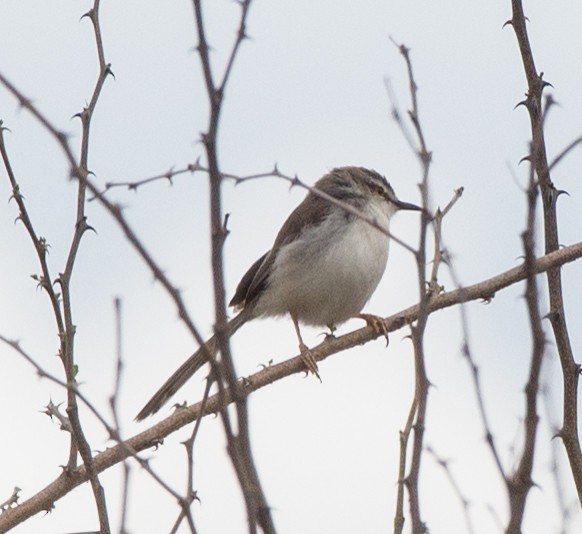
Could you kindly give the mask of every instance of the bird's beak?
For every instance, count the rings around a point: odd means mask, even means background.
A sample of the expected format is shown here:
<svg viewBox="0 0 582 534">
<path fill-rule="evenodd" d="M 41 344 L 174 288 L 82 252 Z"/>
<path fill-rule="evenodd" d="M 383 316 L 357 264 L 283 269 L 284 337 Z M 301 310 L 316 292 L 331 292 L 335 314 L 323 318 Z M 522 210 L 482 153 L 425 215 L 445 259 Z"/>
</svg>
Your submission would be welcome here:
<svg viewBox="0 0 582 534">
<path fill-rule="evenodd" d="M 422 208 L 414 204 L 405 202 L 398 200 L 397 199 L 395 203 L 397 207 L 397 208 L 401 210 L 411 210 L 422 211 Z"/>
</svg>

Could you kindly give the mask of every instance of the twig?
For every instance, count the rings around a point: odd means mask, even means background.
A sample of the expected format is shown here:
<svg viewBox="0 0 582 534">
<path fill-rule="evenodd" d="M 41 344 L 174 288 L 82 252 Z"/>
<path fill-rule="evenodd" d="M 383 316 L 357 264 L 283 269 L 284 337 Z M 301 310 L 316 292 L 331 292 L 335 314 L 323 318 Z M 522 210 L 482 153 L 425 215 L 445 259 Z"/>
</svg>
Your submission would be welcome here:
<svg viewBox="0 0 582 534">
<path fill-rule="evenodd" d="M 397 487 L 397 494 L 394 521 L 394 534 L 402 534 L 405 522 L 404 509 L 404 493 L 406 470 L 407 465 L 406 461 L 408 444 L 417 410 L 417 398 L 414 394 L 409 410 L 407 419 L 404 428 L 400 433 L 400 444 L 399 463 Z"/>
<path fill-rule="evenodd" d="M 506 478 L 510 509 L 510 517 L 507 529 L 507 534 L 521 534 L 527 496 L 533 484 L 532 477 L 532 472 L 535 455 L 535 445 L 538 425 L 537 402 L 541 369 L 544 354 L 545 338 L 541 322 L 541 315 L 539 309 L 539 298 L 534 267 L 535 261 L 535 219 L 538 190 L 534 175 L 534 163 L 532 162 L 530 177 L 530 183 L 527 193 L 528 204 L 526 229 L 522 235 L 525 258 L 525 266 L 527 271 L 525 296 L 532 335 L 532 351 L 529 378 L 525 389 L 526 397 L 526 412 L 524 420 L 524 432 L 525 436 L 523 448 L 517 468 L 513 474 Z M 533 155 L 538 152 L 535 148 L 532 151 Z"/>
<path fill-rule="evenodd" d="M 464 496 L 459 484 L 452 473 L 449 465 L 449 461 L 439 456 L 431 446 L 426 447 L 427 452 L 431 455 L 437 464 L 442 468 L 451 487 L 454 493 L 461 505 L 465 522 L 465 532 L 468 534 L 474 534 L 474 529 L 469 510 L 471 504 L 469 500 Z"/>
<path fill-rule="evenodd" d="M 110 530 L 105 493 L 99 479 L 92 469 L 92 455 L 91 448 L 84 433 L 77 407 L 76 390 L 73 386 L 76 376 L 76 368 L 74 356 L 74 339 L 76 329 L 74 325 L 70 289 L 70 284 L 75 263 L 82 237 L 89 228 L 86 221 L 85 208 L 87 184 L 85 180 L 80 179 L 77 183 L 77 211 L 75 228 L 64 270 L 59 277 L 58 281 L 63 293 L 63 312 L 65 327 L 64 334 L 61 338 L 61 349 L 60 354 L 63 362 L 68 385 L 67 392 L 67 409 L 72 429 L 72 440 L 71 447 L 78 450 L 90 476 L 90 480 L 99 516 L 100 529 L 103 534 L 108 534 Z M 87 14 L 92 23 L 97 47 L 99 66 L 99 72 L 89 104 L 79 115 L 82 125 L 81 152 L 77 169 L 81 178 L 89 175 L 88 161 L 91 121 L 94 112 L 106 78 L 110 74 L 109 67 L 105 63 L 99 16 L 100 0 L 95 0 L 91 9 Z"/>
<path fill-rule="evenodd" d="M 114 389 L 109 401 L 114 421 L 114 429 L 115 435 L 121 439 L 121 427 L 119 419 L 118 404 L 121 389 L 123 369 L 122 321 L 122 306 L 121 299 L 117 297 L 114 302 L 116 340 L 116 368 Z M 128 462 L 124 460 L 123 468 L 121 510 L 120 533 L 125 534 L 126 528 L 128 509 L 129 485 L 130 466 Z"/>
<path fill-rule="evenodd" d="M 186 490 L 187 500 L 190 504 L 196 500 L 198 500 L 197 493 L 194 489 L 194 444 L 200 428 L 202 418 L 198 418 L 193 428 L 190 437 L 182 443 L 185 447 L 187 456 L 187 466 L 188 466 Z M 171 531 L 171 534 L 175 533 L 184 518 L 187 518 L 192 532 L 195 534 L 196 530 L 189 506 L 186 510 L 182 509 Z M 210 393 L 211 388 L 213 381 L 209 375 L 206 381 L 206 387 L 201 402 L 201 412 L 204 412 Z"/>
<path fill-rule="evenodd" d="M 460 187 L 454 191 L 454 195 L 444 209 L 437 208 L 436 212 L 433 219 L 434 239 L 434 251 L 431 274 L 428 284 L 428 291 L 429 295 L 440 292 L 441 289 L 438 285 L 438 270 L 443 260 L 442 235 L 442 222 L 444 218 L 463 194 L 464 188 Z"/>
<path fill-rule="evenodd" d="M 573 512 L 578 510 L 577 502 L 573 502 L 573 507 L 567 506 L 564 482 L 560 465 L 560 461 L 562 457 L 561 445 L 559 441 L 554 439 L 559 431 L 559 427 L 556 421 L 557 408 L 554 404 L 553 390 L 545 383 L 540 389 L 540 393 L 543 403 L 547 425 L 552 437 L 550 446 L 551 448 L 551 458 L 550 469 L 554 483 L 556 500 L 562 523 L 559 531 L 564 534 L 570 531 L 567 526 L 572 519 Z"/>
<path fill-rule="evenodd" d="M 478 367 L 472 355 L 469 344 L 465 341 L 462 348 L 462 352 L 470 367 L 474 390 L 476 395 L 478 408 L 481 420 L 485 433 L 485 440 L 489 448 L 494 459 L 497 470 L 504 481 L 506 477 L 501 457 L 497 448 L 488 415 L 485 406 Z M 463 329 L 465 333 L 465 340 L 467 339 L 466 320 L 464 312 L 462 312 L 462 317 Z"/>
<path fill-rule="evenodd" d="M 33 276 L 39 286 L 47 292 L 52 308 L 59 336 L 64 335 L 64 325 L 60 308 L 60 296 L 54 290 L 52 277 L 47 262 L 47 253 L 49 245 L 45 239 L 36 233 L 32 220 L 28 213 L 20 187 L 17 181 L 11 165 L 5 143 L 4 134 L 7 129 L 0 120 L 0 152 L 12 189 L 12 193 L 11 200 L 15 201 L 19 209 L 18 219 L 23 223 L 35 249 L 40 266 L 42 274 Z"/>
<path fill-rule="evenodd" d="M 554 159 L 549 165 L 549 169 L 550 171 L 556 166 L 575 148 L 582 143 L 582 136 L 580 136 L 567 145 Z"/>
<path fill-rule="evenodd" d="M 393 41 L 403 57 L 407 68 L 411 99 L 412 103 L 408 113 L 416 134 L 418 145 L 415 150 L 422 169 L 422 179 L 420 185 L 423 209 L 422 214 L 418 248 L 415 253 L 417 268 L 419 293 L 420 297 L 419 312 L 416 322 L 411 325 L 412 342 L 414 349 L 415 373 L 415 404 L 416 410 L 413 426 L 414 430 L 413 441 L 409 472 L 405 479 L 405 483 L 409 496 L 409 506 L 411 518 L 411 528 L 414 533 L 421 533 L 426 529 L 421 517 L 419 486 L 420 472 L 423 448 L 425 421 L 428 399 L 429 382 L 426 372 L 424 352 L 424 336 L 429 314 L 428 304 L 430 295 L 426 291 L 426 243 L 428 227 L 430 223 L 429 211 L 429 174 L 431 155 L 427 148 L 423 131 L 420 123 L 417 93 L 417 87 L 408 48 Z"/>
</svg>

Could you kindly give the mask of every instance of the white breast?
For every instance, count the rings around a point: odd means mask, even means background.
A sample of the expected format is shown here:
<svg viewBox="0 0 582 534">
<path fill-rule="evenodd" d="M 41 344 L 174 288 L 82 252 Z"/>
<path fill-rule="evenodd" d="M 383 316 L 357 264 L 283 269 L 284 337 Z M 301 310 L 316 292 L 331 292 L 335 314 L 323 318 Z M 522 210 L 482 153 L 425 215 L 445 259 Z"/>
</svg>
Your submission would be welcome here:
<svg viewBox="0 0 582 534">
<path fill-rule="evenodd" d="M 339 324 L 358 314 L 370 298 L 377 286 L 385 270 L 388 254 L 388 237 L 365 221 L 348 215 L 344 211 L 336 210 L 319 226 L 311 228 L 303 233 L 299 239 L 280 248 L 274 263 L 268 286 L 257 303 L 256 315 L 271 316 L 293 313 L 303 323 L 316 326 L 327 326 Z M 388 228 L 389 220 L 393 212 L 385 202 L 371 202 L 365 214 L 374 219 L 381 227 Z"/>
</svg>

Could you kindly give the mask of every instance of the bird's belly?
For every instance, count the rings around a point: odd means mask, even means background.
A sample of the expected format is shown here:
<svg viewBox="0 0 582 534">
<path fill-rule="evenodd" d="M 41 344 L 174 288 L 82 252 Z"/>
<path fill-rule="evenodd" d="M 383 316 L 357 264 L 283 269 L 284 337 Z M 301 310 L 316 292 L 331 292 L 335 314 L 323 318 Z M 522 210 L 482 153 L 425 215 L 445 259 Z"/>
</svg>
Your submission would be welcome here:
<svg viewBox="0 0 582 534">
<path fill-rule="evenodd" d="M 381 278 L 385 269 L 388 253 L 388 237 L 364 221 L 356 220 L 334 232 L 307 231 L 303 237 L 281 248 L 268 281 L 268 286 L 257 303 L 257 315 L 271 316 L 292 313 L 304 324 L 319 326 L 337 325 L 358 314 L 370 298 Z"/>
</svg>

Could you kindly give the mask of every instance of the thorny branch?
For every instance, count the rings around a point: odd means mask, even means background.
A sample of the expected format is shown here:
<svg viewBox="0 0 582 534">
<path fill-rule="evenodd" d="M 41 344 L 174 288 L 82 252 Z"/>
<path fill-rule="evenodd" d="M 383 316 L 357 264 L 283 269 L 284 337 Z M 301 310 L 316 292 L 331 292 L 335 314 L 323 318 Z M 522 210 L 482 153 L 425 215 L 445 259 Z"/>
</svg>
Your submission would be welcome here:
<svg viewBox="0 0 582 534">
<path fill-rule="evenodd" d="M 403 57 L 407 68 L 411 100 L 411 107 L 408 111 L 409 119 L 413 125 L 417 140 L 412 146 L 421 165 L 422 179 L 419 185 L 423 207 L 418 248 L 415 252 L 420 300 L 419 311 L 415 324 L 411 324 L 411 335 L 414 351 L 415 375 L 415 391 L 405 431 L 401 433 L 401 459 L 406 458 L 408 441 L 411 428 L 414 429 L 412 450 L 408 474 L 403 478 L 399 474 L 399 485 L 404 484 L 408 492 L 411 526 L 413 533 L 422 533 L 425 529 L 421 516 L 419 485 L 429 384 L 426 372 L 424 352 L 424 336 L 429 314 L 428 306 L 431 296 L 426 290 L 426 244 L 428 228 L 430 224 L 429 175 L 431 155 L 427 148 L 423 131 L 420 123 L 416 84 L 408 48 L 393 41 Z M 404 514 L 402 508 L 397 508 L 394 523 L 398 533 L 402 532 Z M 402 501 L 400 492 L 396 501 L 401 507 Z M 409 424 L 412 418 L 414 424 Z"/>
<path fill-rule="evenodd" d="M 187 519 L 192 532 L 195 533 L 196 531 L 190 509 L 190 504 L 198 499 L 196 490 L 194 488 L 194 446 L 201 424 L 202 418 L 198 418 L 193 428 L 190 436 L 183 444 L 186 450 L 187 460 L 187 484 L 186 493 L 188 507 L 186 508 L 183 506 L 171 532 L 176 532 L 183 519 Z M 206 385 L 203 396 L 200 402 L 202 414 L 205 410 L 205 406 L 208 399 L 213 381 L 208 377 L 206 381 Z"/>
<path fill-rule="evenodd" d="M 63 298 L 62 305 L 65 327 L 61 340 L 60 355 L 63 362 L 68 385 L 67 392 L 67 410 L 72 430 L 71 453 L 69 467 L 76 466 L 76 450 L 80 453 L 89 475 L 98 511 L 101 533 L 108 534 L 110 530 L 105 493 L 97 475 L 93 470 L 91 448 L 85 436 L 78 411 L 76 389 L 72 387 L 76 377 L 74 342 L 76 328 L 73 321 L 71 290 L 71 280 L 82 237 L 89 228 L 86 222 L 85 210 L 87 185 L 83 178 L 89 175 L 88 161 L 91 120 L 105 81 L 110 72 L 104 58 L 105 56 L 101 34 L 99 14 L 100 0 L 95 0 L 93 6 L 86 15 L 92 22 L 97 48 L 99 63 L 99 73 L 89 105 L 78 115 L 82 122 L 81 152 L 77 169 L 80 178 L 77 183 L 77 209 L 75 229 L 64 271 L 57 280 L 62 290 Z"/>
<path fill-rule="evenodd" d="M 525 436 L 523 450 L 516 471 L 510 476 L 505 478 L 510 507 L 510 517 L 506 533 L 511 534 L 520 534 L 522 530 L 522 525 L 527 496 L 533 484 L 532 474 L 538 425 L 537 402 L 540 383 L 540 377 L 545 345 L 545 338 L 541 322 L 541 316 L 539 308 L 539 298 L 535 270 L 535 219 L 538 191 L 532 166 L 527 194 L 528 204 L 526 229 L 522 235 L 525 259 L 524 261 L 527 272 L 525 296 L 532 335 L 532 350 L 529 379 L 525 389 L 526 397 L 526 413 L 524 421 Z"/>
<path fill-rule="evenodd" d="M 429 295 L 440 292 L 442 289 L 438 283 L 438 271 L 443 260 L 447 261 L 447 259 L 442 246 L 442 223 L 443 219 L 456 203 L 463 194 L 464 188 L 460 187 L 454 191 L 454 196 L 445 207 L 444 209 L 437 208 L 436 212 L 433 219 L 434 242 L 434 253 L 432 263 L 431 275 L 427 285 L 427 290 Z"/>
<path fill-rule="evenodd" d="M 215 316 L 215 333 L 221 358 L 216 377 L 220 395 L 224 395 L 226 385 L 234 396 L 236 411 L 236 432 L 226 409 L 220 412 L 228 443 L 227 448 L 245 500 L 250 534 L 257 533 L 257 526 L 266 534 L 275 534 L 275 526 L 259 479 L 251 449 L 247 398 L 238 380 L 231 354 L 227 327 L 226 294 L 224 282 L 223 249 L 226 232 L 223 226 L 222 203 L 222 179 L 218 159 L 218 143 L 217 139 L 225 87 L 229 79 L 236 56 L 243 41 L 246 37 L 246 23 L 251 1 L 243 0 L 239 2 L 241 12 L 238 32 L 221 81 L 216 84 L 211 63 L 202 10 L 202 0 L 193 0 L 196 27 L 198 36 L 198 51 L 203 70 L 210 110 L 208 129 L 202 136 L 207 160 L 210 189 L 211 243 L 211 259 L 213 274 Z"/>
<path fill-rule="evenodd" d="M 221 178 L 233 180 L 237 185 L 253 180 L 271 177 L 276 177 L 288 182 L 291 187 L 297 186 L 307 190 L 333 204 L 340 207 L 346 211 L 365 221 L 405 249 L 412 253 L 416 252 L 411 246 L 394 235 L 374 218 L 363 213 L 352 205 L 331 196 L 306 183 L 297 176 L 290 176 L 283 173 L 276 166 L 270 171 L 243 176 L 237 175 L 220 171 Z M 106 182 L 104 190 L 99 194 L 104 195 L 111 189 L 121 187 L 134 191 L 143 186 L 158 181 L 163 180 L 172 183 L 175 176 L 182 175 L 187 173 L 192 174 L 199 171 L 210 174 L 210 169 L 197 161 L 196 162 L 178 170 L 170 170 L 165 173 L 145 178 L 140 180 L 119 182 Z"/>
<path fill-rule="evenodd" d="M 527 32 L 526 19 L 521 0 L 512 0 L 512 18 L 506 23 L 512 26 L 517 38 L 528 86 L 526 98 L 522 103 L 528 110 L 532 135 L 530 160 L 534 168 L 538 183 L 542 201 L 544 226 L 545 250 L 548 253 L 558 250 L 560 246 L 558 235 L 557 200 L 562 192 L 556 189 L 550 175 L 543 128 L 544 116 L 542 105 L 542 93 L 549 84 L 543 78 L 543 73 L 538 74 Z M 579 500 L 582 504 L 582 453 L 578 436 L 578 384 L 580 373 L 580 365 L 575 361 L 566 322 L 560 268 L 554 268 L 546 273 L 549 293 L 550 309 L 548 315 L 552 328 L 561 365 L 563 381 L 563 423 L 559 433 L 567 453 Z"/>
<path fill-rule="evenodd" d="M 110 71 L 104 61 L 104 53 L 98 14 L 99 8 L 99 0 L 95 0 L 92 8 L 87 15 L 92 21 L 96 40 L 99 59 L 99 73 L 90 103 L 80 115 L 82 122 L 81 159 L 77 164 L 73 155 L 69 150 L 69 159 L 71 167 L 71 175 L 78 178 L 77 191 L 77 210 L 75 230 L 69 249 L 64 271 L 56 278 L 52 279 L 46 260 L 47 245 L 45 240 L 36 234 L 8 159 L 3 133 L 4 128 L 0 128 L 0 151 L 12 185 L 13 197 L 19 207 L 19 217 L 24 224 L 36 250 L 42 273 L 37 279 L 49 296 L 57 325 L 60 343 L 59 352 L 65 372 L 67 383 L 67 410 L 71 432 L 71 442 L 67 469 L 74 469 L 77 464 L 77 453 L 80 453 L 89 474 L 99 517 L 101 532 L 106 533 L 110 531 L 105 495 L 99 480 L 92 468 L 92 452 L 84 434 L 78 413 L 75 383 L 76 367 L 74 361 L 74 346 L 75 326 L 73 320 L 70 286 L 71 279 L 81 240 L 88 227 L 84 213 L 85 206 L 86 184 L 85 180 L 88 174 L 88 152 L 91 117 L 94 111 L 105 80 Z M 41 124 L 50 131 L 61 144 L 67 144 L 67 137 L 62 133 L 57 131 L 43 115 L 38 112 L 28 99 L 24 98 L 4 76 L 0 74 L 0 82 L 16 96 L 23 107 L 32 113 Z M 60 287 L 63 295 L 58 295 L 53 288 L 57 282 Z"/>
</svg>

